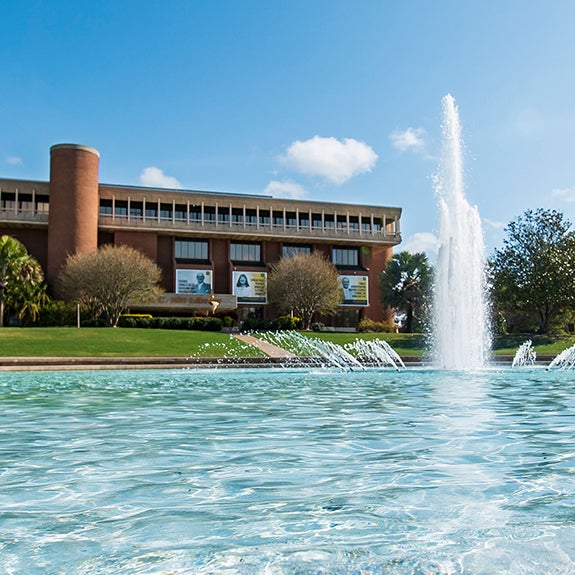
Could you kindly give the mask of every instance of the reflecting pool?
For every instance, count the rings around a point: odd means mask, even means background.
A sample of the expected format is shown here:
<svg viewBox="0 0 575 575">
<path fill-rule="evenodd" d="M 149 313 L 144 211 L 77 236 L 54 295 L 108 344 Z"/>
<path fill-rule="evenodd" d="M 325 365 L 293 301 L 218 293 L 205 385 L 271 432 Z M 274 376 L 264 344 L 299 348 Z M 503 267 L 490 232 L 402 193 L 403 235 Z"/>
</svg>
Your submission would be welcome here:
<svg viewBox="0 0 575 575">
<path fill-rule="evenodd" d="M 389 574 L 575 574 L 575 384 L 573 372 L 534 367 L 522 369 L 493 369 L 463 373 L 411 369 L 399 371 L 332 372 L 293 370 L 208 370 L 0 373 L 0 565 L 6 574 L 260 574 L 264 575 Z"/>
</svg>

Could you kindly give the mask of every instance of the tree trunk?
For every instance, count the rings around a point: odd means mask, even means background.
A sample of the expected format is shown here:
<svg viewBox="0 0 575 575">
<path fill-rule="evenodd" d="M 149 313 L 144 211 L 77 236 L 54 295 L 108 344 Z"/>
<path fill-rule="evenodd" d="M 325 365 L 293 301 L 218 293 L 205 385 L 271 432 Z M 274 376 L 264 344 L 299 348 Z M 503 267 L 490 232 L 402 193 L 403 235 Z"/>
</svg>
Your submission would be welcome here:
<svg viewBox="0 0 575 575">
<path fill-rule="evenodd" d="M 406 332 L 409 333 L 413 333 L 413 307 L 410 305 L 407 306 L 406 315 Z"/>
<path fill-rule="evenodd" d="M 0 328 L 4 327 L 4 286 L 0 284 Z"/>
</svg>

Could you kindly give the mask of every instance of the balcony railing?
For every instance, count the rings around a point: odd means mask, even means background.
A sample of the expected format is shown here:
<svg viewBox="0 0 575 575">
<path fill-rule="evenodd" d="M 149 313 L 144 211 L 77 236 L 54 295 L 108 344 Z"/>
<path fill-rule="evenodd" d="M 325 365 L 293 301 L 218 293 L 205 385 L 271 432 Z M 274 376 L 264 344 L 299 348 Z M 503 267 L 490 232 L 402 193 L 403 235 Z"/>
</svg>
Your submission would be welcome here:
<svg viewBox="0 0 575 575">
<path fill-rule="evenodd" d="M 0 208 L 0 221 L 10 223 L 10 222 L 25 223 L 48 224 L 48 212 L 43 211 L 15 209 L 11 207 L 9 208 Z"/>
<path fill-rule="evenodd" d="M 394 232 L 387 232 L 383 229 L 371 229 L 347 228 L 338 223 L 338 227 L 299 225 L 247 222 L 216 222 L 212 220 L 189 220 L 171 217 L 150 217 L 119 215 L 100 214 L 99 222 L 102 226 L 125 227 L 140 229 L 157 229 L 179 231 L 201 232 L 212 235 L 225 234 L 252 236 L 256 235 L 260 236 L 317 239 L 346 239 L 358 241 L 399 243 L 401 239 L 400 233 Z"/>
</svg>

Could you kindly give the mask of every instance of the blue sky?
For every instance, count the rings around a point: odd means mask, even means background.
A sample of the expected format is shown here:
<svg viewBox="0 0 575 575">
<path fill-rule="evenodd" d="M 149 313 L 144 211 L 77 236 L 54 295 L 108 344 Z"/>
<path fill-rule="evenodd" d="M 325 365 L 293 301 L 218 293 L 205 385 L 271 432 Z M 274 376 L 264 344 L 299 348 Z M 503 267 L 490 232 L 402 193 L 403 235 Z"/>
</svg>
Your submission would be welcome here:
<svg viewBox="0 0 575 575">
<path fill-rule="evenodd" d="M 431 250 L 437 227 L 437 206 L 431 178 L 437 171 L 441 146 L 442 98 L 450 92 L 459 107 L 466 149 L 465 169 L 467 198 L 481 213 L 488 252 L 501 245 L 504 225 L 528 209 L 554 208 L 575 222 L 575 2 L 571 0 L 396 1 L 376 0 L 226 0 L 152 1 L 10 0 L 2 2 L 0 43 L 1 95 L 0 177 L 48 180 L 50 146 L 59 143 L 80 143 L 100 150 L 100 182 L 284 196 L 403 207 L 401 249 Z"/>
</svg>

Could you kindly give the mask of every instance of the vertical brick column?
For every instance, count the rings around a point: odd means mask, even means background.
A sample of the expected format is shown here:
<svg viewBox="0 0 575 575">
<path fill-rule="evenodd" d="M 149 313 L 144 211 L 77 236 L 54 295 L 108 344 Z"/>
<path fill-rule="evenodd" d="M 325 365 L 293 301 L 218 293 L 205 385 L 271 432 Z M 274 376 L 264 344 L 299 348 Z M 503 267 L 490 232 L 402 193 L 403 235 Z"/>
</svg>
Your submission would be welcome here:
<svg viewBox="0 0 575 575">
<path fill-rule="evenodd" d="M 53 285 L 68 256 L 97 249 L 99 204 L 98 183 L 99 153 L 95 149 L 75 144 L 60 144 L 51 147 L 49 194 L 49 213 L 47 271 L 48 281 Z"/>
<path fill-rule="evenodd" d="M 366 311 L 365 316 L 375 321 L 384 321 L 393 325 L 393 310 L 389 309 L 384 309 L 381 304 L 381 295 L 379 277 L 382 272 L 386 269 L 387 263 L 393 256 L 393 250 L 392 246 L 372 246 L 371 255 L 369 262 L 365 262 L 369 268 L 369 274 L 368 279 L 370 304 Z"/>
</svg>

